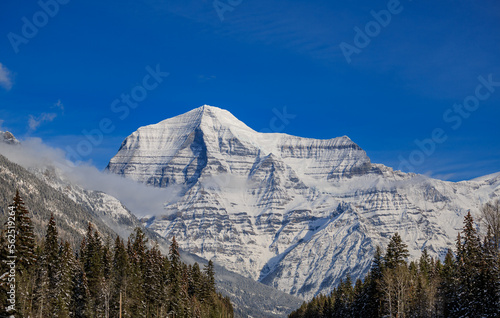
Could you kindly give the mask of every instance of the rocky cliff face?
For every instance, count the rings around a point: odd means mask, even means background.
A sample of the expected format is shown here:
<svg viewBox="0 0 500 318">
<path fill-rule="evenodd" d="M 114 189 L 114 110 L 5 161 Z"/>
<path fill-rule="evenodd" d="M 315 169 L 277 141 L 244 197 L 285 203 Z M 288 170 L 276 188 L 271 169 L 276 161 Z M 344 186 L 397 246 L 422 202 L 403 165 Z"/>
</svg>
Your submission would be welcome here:
<svg viewBox="0 0 500 318">
<path fill-rule="evenodd" d="M 11 145 L 16 145 L 21 143 L 15 138 L 13 134 L 8 131 L 0 131 L 0 142 L 2 142 Z"/>
<path fill-rule="evenodd" d="M 204 106 L 154 125 L 140 128 L 126 139 L 107 167 L 108 171 L 157 187 L 174 189 L 178 194 L 177 198 L 166 203 L 165 209 L 147 220 L 146 225 L 164 237 L 175 236 L 182 248 L 205 258 L 212 258 L 227 268 L 292 294 L 308 299 L 319 292 L 328 293 L 340 278 L 349 271 L 354 278 L 361 277 L 368 271 L 376 244 L 385 246 L 393 233 L 398 231 L 409 246 L 412 256 L 417 256 L 422 248 L 427 247 L 433 255 L 442 255 L 451 247 L 464 215 L 468 209 L 477 212 L 481 204 L 500 195 L 500 174 L 466 182 L 452 183 L 399 172 L 378 164 L 372 164 L 364 151 L 346 136 L 327 140 L 303 138 L 282 134 L 267 134 L 255 132 L 228 112 L 215 107 Z"/>
<path fill-rule="evenodd" d="M 17 159 L 21 157 L 33 157 L 34 152 L 27 146 L 20 143 L 3 142 L 0 135 L 0 220 L 5 223 L 7 216 L 7 206 L 11 203 L 16 190 L 19 190 L 31 214 L 35 232 L 38 237 L 44 237 L 48 220 L 52 213 L 55 217 L 61 239 L 70 241 L 77 249 L 90 221 L 103 236 L 113 238 L 117 234 L 126 240 L 129 234 L 137 227 L 142 227 L 150 242 L 157 242 L 164 255 L 168 253 L 170 242 L 144 226 L 118 199 L 106 193 L 85 188 L 68 175 L 68 167 L 62 166 L 60 160 L 53 161 L 41 153 L 37 160 L 23 161 L 25 168 L 6 158 Z M 235 317 L 273 318 L 286 316 L 301 305 L 302 300 L 218 266 L 215 266 L 215 276 L 218 289 L 222 294 L 230 297 L 235 311 Z M 206 264 L 207 260 L 181 250 L 181 258 L 184 262 Z M 17 140 L 13 137 L 8 140 Z"/>
</svg>

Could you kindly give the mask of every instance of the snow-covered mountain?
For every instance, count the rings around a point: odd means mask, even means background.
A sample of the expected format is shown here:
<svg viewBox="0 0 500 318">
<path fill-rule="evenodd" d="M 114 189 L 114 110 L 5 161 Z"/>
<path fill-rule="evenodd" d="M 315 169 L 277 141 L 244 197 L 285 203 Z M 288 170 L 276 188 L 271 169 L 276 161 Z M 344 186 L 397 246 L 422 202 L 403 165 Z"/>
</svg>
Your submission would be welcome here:
<svg viewBox="0 0 500 318">
<path fill-rule="evenodd" d="M 125 205 L 116 198 L 106 193 L 89 189 L 75 181 L 75 174 L 70 175 L 68 168 L 76 168 L 62 165 L 60 160 L 45 151 L 41 151 L 19 142 L 12 134 L 3 140 L 0 131 L 0 223 L 3 224 L 7 218 L 7 206 L 11 203 L 16 190 L 20 192 L 31 214 L 35 232 L 38 237 L 44 237 L 48 220 L 52 213 L 55 218 L 61 239 L 71 242 L 74 248 L 78 248 L 90 221 L 104 237 L 114 237 L 118 234 L 125 240 L 136 227 L 142 227 L 150 242 L 158 242 L 160 248 L 166 255 L 170 242 L 156 233 L 143 227 L 142 223 L 129 210 Z M 292 311 L 299 307 L 302 300 L 218 266 L 215 266 L 218 291 L 230 297 L 234 307 L 236 317 L 274 318 L 285 317 Z M 181 257 L 184 262 L 206 264 L 206 260 L 181 250 Z M 35 157 L 29 160 L 19 160 L 27 157 Z M 18 161 L 24 165 L 22 166 L 10 160 Z"/>
<path fill-rule="evenodd" d="M 373 164 L 362 149 L 346 136 L 325 140 L 310 139 L 275 133 L 261 133 L 254 131 L 225 110 L 205 105 L 182 115 L 140 128 L 125 139 L 118 152 L 109 163 L 106 170 L 146 184 L 178 191 L 177 199 L 167 201 L 165 209 L 145 222 L 147 227 L 168 238 L 175 235 L 182 248 L 207 259 L 213 259 L 227 268 L 291 294 L 308 299 L 319 292 L 328 293 L 348 271 L 355 278 L 363 276 L 369 268 L 376 245 L 386 246 L 390 238 L 397 230 L 409 246 L 411 256 L 416 257 L 425 246 L 432 254 L 441 256 L 451 247 L 467 210 L 477 213 L 482 204 L 500 195 L 500 174 L 458 183 L 441 181 L 410 173 L 402 173 L 380 164 Z"/>
</svg>

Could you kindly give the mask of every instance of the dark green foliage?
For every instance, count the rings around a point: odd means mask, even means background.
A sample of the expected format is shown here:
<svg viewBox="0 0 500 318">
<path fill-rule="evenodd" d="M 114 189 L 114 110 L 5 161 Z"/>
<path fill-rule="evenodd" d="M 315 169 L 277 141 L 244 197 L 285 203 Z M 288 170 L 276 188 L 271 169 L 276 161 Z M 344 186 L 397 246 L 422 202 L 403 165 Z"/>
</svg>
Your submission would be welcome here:
<svg viewBox="0 0 500 318">
<path fill-rule="evenodd" d="M 0 316 L 31 317 L 87 318 L 100 317 L 120 317 L 120 310 L 123 318 L 130 317 L 233 317 L 233 309 L 229 299 L 216 293 L 213 265 L 211 261 L 202 274 L 197 263 L 189 267 L 181 261 L 177 244 L 174 238 L 168 258 L 162 255 L 156 243 L 149 249 L 147 237 L 139 227 L 129 238 L 126 248 L 122 240 L 117 236 L 113 246 L 89 223 L 86 234 L 76 258 L 69 242 L 60 242 L 55 218 L 52 216 L 47 224 L 45 237 L 41 244 L 36 245 L 28 213 L 18 193 L 14 200 L 15 207 L 21 216 L 20 239 L 16 244 L 16 251 L 22 256 L 18 274 L 16 276 L 16 304 L 15 311 L 5 312 L 5 307 L 0 309 Z M 5 232 L 0 239 L 0 252 L 3 259 L 7 259 L 8 252 Z M 1 285 L 2 299 L 6 304 L 7 275 L 2 275 Z M 1 262 L 2 273 L 8 272 L 7 263 Z"/>
<path fill-rule="evenodd" d="M 488 235 L 485 240 L 485 244 L 481 244 L 473 219 L 469 211 L 464 220 L 464 227 L 462 233 L 457 240 L 457 289 L 458 293 L 457 298 L 457 310 L 458 316 L 495 317 L 498 312 L 498 277 L 495 273 L 498 262 L 498 252 Z"/>
<path fill-rule="evenodd" d="M 203 299 L 204 299 L 208 298 L 211 294 L 215 293 L 215 280 L 214 275 L 215 275 L 213 262 L 210 259 L 209 262 L 205 265 L 204 270 L 205 279 L 203 281 L 202 287 L 202 291 Z"/>
<path fill-rule="evenodd" d="M 24 204 L 24 202 L 19 193 L 19 191 L 17 191 L 11 206 L 14 208 L 16 221 L 15 223 L 16 235 L 16 255 L 17 257 L 16 264 L 21 273 L 23 273 L 30 270 L 32 265 L 36 262 L 36 257 L 34 252 L 35 244 L 35 238 L 33 230 L 33 227 L 29 213 Z"/>
<path fill-rule="evenodd" d="M 386 254 L 384 258 L 386 267 L 391 269 L 395 268 L 400 265 L 406 265 L 406 259 L 408 258 L 409 254 L 406 244 L 403 243 L 400 235 L 396 232 L 391 239 L 388 245 Z"/>
<path fill-rule="evenodd" d="M 91 317 L 91 296 L 89 291 L 87 278 L 85 272 L 81 263 L 77 262 L 74 270 L 74 274 L 72 282 L 71 297 L 71 301 L 70 306 L 72 313 L 71 317 L 76 318 L 84 318 Z"/>
<path fill-rule="evenodd" d="M 372 267 L 364 281 L 358 280 L 353 289 L 349 277 L 341 281 L 329 296 L 319 295 L 290 314 L 290 318 L 318 317 L 322 318 L 339 317 L 414 317 L 423 318 L 446 317 L 500 317 L 499 303 L 500 283 L 499 267 L 500 263 L 497 241 L 490 229 L 481 244 L 472 216 L 468 213 L 465 218 L 463 231 L 458 235 L 456 247 L 456 257 L 450 249 L 446 255 L 444 264 L 430 257 L 426 249 L 424 249 L 418 262 L 407 263 L 408 251 L 397 232 L 391 239 L 384 257 L 379 247 L 376 250 Z"/>
<path fill-rule="evenodd" d="M 7 302 L 3 303 L 0 309 L 0 315 L 15 314 L 20 317 L 24 311 L 31 311 L 30 294 L 33 288 L 33 280 L 37 258 L 34 230 L 29 212 L 18 190 L 13 198 L 13 203 L 9 205 L 9 218 L 5 225 L 5 230 L 1 233 L 3 237 L 2 239 L 1 254 L 6 257 L 2 259 L 2 271 L 0 274 L 1 279 L 0 283 L 2 294 L 1 300 L 10 289 L 10 284 L 15 278 L 15 291 L 16 299 L 15 308 L 6 309 Z M 8 272 L 11 268 L 7 261 L 13 261 L 13 258 L 8 257 L 15 257 L 15 275 Z"/>
<path fill-rule="evenodd" d="M 112 270 L 110 274 L 111 293 L 110 294 L 110 309 L 111 317 L 117 317 L 119 312 L 120 306 L 120 295 L 124 295 L 128 288 L 128 278 L 130 267 L 129 261 L 128 254 L 123 241 L 120 237 L 116 237 L 113 249 Z"/>
<path fill-rule="evenodd" d="M 453 313 L 457 312 L 458 300 L 458 294 L 457 290 L 458 284 L 457 267 L 453 253 L 451 250 L 448 250 L 447 254 L 446 254 L 444 263 L 440 273 L 441 279 L 440 285 L 439 300 L 441 302 L 442 314 L 446 317 L 452 317 Z"/>
</svg>

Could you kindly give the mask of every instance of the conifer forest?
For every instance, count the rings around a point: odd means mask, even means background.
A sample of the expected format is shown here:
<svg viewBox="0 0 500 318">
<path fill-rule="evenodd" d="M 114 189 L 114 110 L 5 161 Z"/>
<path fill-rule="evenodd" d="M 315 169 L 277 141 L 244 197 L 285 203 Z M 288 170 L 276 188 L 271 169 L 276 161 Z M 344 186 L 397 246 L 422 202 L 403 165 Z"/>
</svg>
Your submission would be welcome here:
<svg viewBox="0 0 500 318">
<path fill-rule="evenodd" d="M 57 226 L 53 215 L 48 222 L 45 237 L 39 238 L 35 236 L 29 210 L 17 192 L 8 211 L 10 216 L 4 227 L 0 244 L 1 250 L 0 302 L 8 305 L 0 307 L 0 317 L 25 317 L 42 318 L 53 317 L 84 318 L 103 317 L 108 318 L 125 317 L 233 317 L 233 310 L 230 299 L 216 292 L 214 273 L 214 266 L 211 261 L 201 269 L 197 262 L 189 266 L 181 261 L 177 242 L 172 239 L 168 256 L 162 255 L 157 244 L 150 243 L 141 229 L 137 227 L 126 242 L 118 236 L 113 239 L 109 237 L 102 237 L 90 222 L 84 238 L 77 249 L 59 239 Z"/>
<path fill-rule="evenodd" d="M 398 233 L 393 234 L 384 254 L 379 246 L 373 259 L 371 270 L 364 279 L 353 282 L 348 275 L 328 296 L 319 295 L 289 315 L 290 318 L 369 317 L 421 317 L 425 318 L 450 317 L 500 317 L 500 255 L 499 251 L 500 241 L 500 205 L 498 200 L 493 203 L 488 203 L 482 207 L 482 220 L 486 228 L 486 233 L 482 239 L 477 228 L 477 224 L 469 212 L 465 217 L 462 231 L 458 234 L 455 250 L 448 250 L 443 262 L 430 256 L 425 248 L 417 261 L 407 261 L 409 255 L 407 247 Z"/>
</svg>

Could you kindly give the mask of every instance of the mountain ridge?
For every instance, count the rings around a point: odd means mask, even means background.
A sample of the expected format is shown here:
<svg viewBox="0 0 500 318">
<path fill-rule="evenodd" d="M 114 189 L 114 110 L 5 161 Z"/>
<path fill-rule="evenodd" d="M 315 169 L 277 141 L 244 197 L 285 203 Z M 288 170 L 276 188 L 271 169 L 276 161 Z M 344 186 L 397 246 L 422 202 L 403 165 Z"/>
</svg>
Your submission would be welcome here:
<svg viewBox="0 0 500 318">
<path fill-rule="evenodd" d="M 76 251 L 84 237 L 90 221 L 104 238 L 119 235 L 126 240 L 129 234 L 137 227 L 141 227 L 151 242 L 157 242 L 160 249 L 164 254 L 168 253 L 170 242 L 156 233 L 144 227 L 123 203 L 107 193 L 84 188 L 66 175 L 59 162 L 40 156 L 36 164 L 24 162 L 25 167 L 9 159 L 21 157 L 26 146 L 20 143 L 13 144 L 4 142 L 0 138 L 0 220 L 7 221 L 7 207 L 11 202 L 17 188 L 25 202 L 30 214 L 34 227 L 35 234 L 40 238 L 44 237 L 49 216 L 53 214 L 57 223 L 60 239 L 70 241 Z M 235 317 L 257 317 L 262 318 L 285 317 L 303 302 L 299 299 L 268 286 L 259 283 L 216 265 L 215 267 L 218 290 L 225 295 L 230 297 L 235 309 Z M 185 262 L 191 264 L 195 262 L 205 265 L 208 261 L 181 249 L 181 259 Z M 23 156 L 33 156 L 33 151 L 28 151 Z"/>
<path fill-rule="evenodd" d="M 227 268 L 291 294 L 308 299 L 319 293 L 328 293 L 347 272 L 355 279 L 363 277 L 369 268 L 376 245 L 385 246 L 393 233 L 398 231 L 409 246 L 410 254 L 416 258 L 424 247 L 433 255 L 441 258 L 452 245 L 464 214 L 469 208 L 477 215 L 480 205 L 500 194 L 500 184 L 496 178 L 456 183 L 446 182 L 372 163 L 364 151 L 348 137 L 318 140 L 276 133 L 257 133 L 226 111 L 212 106 L 204 106 L 181 115 L 139 129 L 126 138 L 117 154 L 110 160 L 107 171 L 159 188 L 178 189 L 176 200 L 165 202 L 165 209 L 145 221 L 146 226 L 167 238 L 175 235 L 181 247 L 195 254 L 218 262 Z"/>
</svg>

